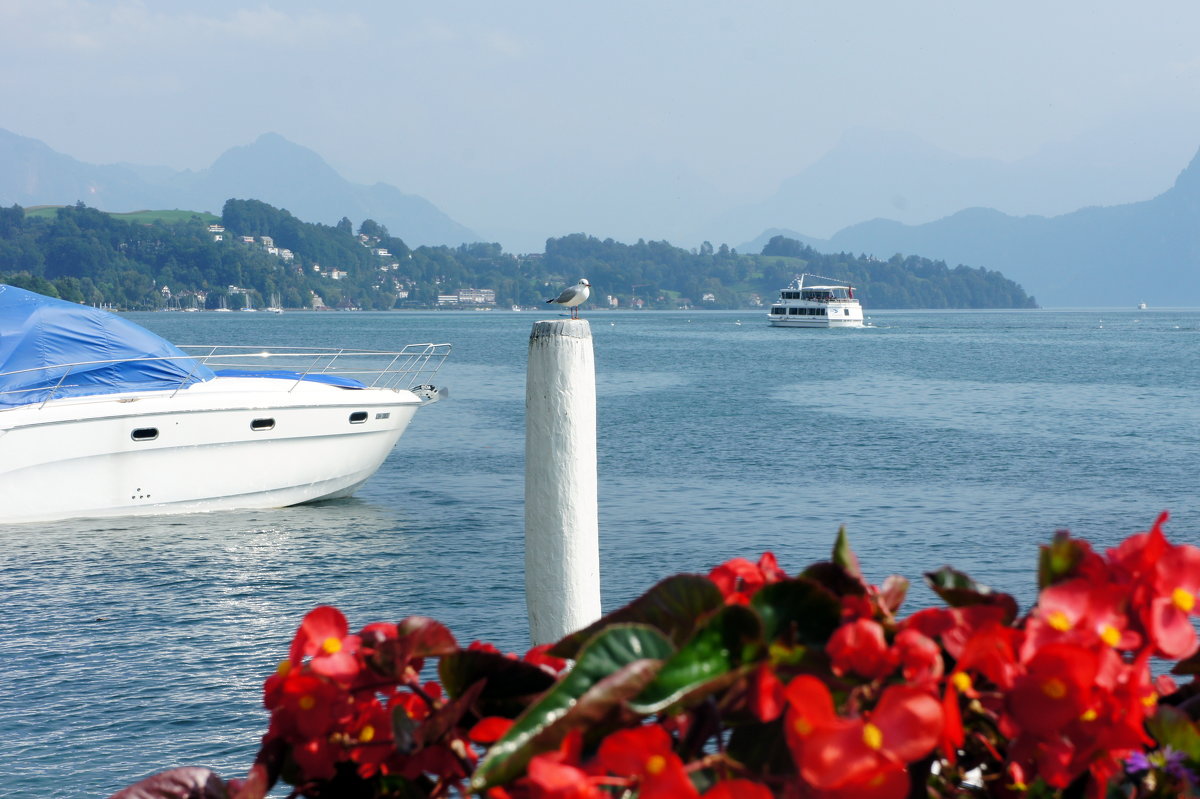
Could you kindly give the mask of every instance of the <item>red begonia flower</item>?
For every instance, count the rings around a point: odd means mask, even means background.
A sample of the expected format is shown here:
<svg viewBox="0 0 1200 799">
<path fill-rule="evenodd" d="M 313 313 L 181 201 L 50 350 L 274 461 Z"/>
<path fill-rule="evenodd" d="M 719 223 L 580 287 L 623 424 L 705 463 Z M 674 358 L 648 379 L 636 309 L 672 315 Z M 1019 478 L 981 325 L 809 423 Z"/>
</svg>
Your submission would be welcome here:
<svg viewBox="0 0 1200 799">
<path fill-rule="evenodd" d="M 347 707 L 347 695 L 334 684 L 314 676 L 294 671 L 283 682 L 280 692 L 280 701 L 272 717 L 272 723 L 278 725 L 281 734 L 308 737 L 324 736 L 328 733 L 335 719 Z"/>
<path fill-rule="evenodd" d="M 1043 589 L 1026 626 L 1026 633 L 1021 652 L 1021 659 L 1026 660 L 1040 647 L 1053 642 L 1074 643 L 1089 647 L 1101 644 L 1110 648 L 1128 650 L 1136 648 L 1141 640 L 1135 631 L 1126 629 L 1127 619 L 1124 609 L 1130 598 L 1128 588 L 1103 580 L 1077 578 L 1060 582 Z"/>
<path fill-rule="evenodd" d="M 338 609 L 331 606 L 319 606 L 308 613 L 303 620 L 290 648 L 289 659 L 295 664 L 307 657 L 311 657 L 310 666 L 313 672 L 344 682 L 350 682 L 359 673 L 361 666 L 355 654 L 359 646 L 360 638 L 348 634 L 348 626 L 344 616 Z"/>
<path fill-rule="evenodd" d="M 513 720 L 502 717 L 485 717 L 472 727 L 467 736 L 471 741 L 481 744 L 492 744 L 501 738 L 513 726 Z"/>
<path fill-rule="evenodd" d="M 822 792 L 844 789 L 845 798 L 856 795 L 876 799 L 900 799 L 906 794 L 908 781 L 904 769 L 905 764 L 924 756 L 934 749 L 942 736 L 943 715 L 940 703 L 927 692 L 907 686 L 891 686 L 885 689 L 876 708 L 869 716 L 849 720 L 837 716 L 830 691 L 822 681 L 809 675 L 800 675 L 787 685 L 785 694 L 789 707 L 785 723 L 785 734 L 794 759 L 805 781 Z"/>
<path fill-rule="evenodd" d="M 363 703 L 357 708 L 353 718 L 344 726 L 349 739 L 349 759 L 359 764 L 359 775 L 367 779 L 378 772 L 380 765 L 387 761 L 394 751 L 394 740 L 390 715 L 378 702 L 373 700 Z"/>
<path fill-rule="evenodd" d="M 748 701 L 751 710 L 760 721 L 769 722 L 779 717 L 785 707 L 784 692 L 784 687 L 769 663 L 764 662 L 757 667 L 749 679 Z"/>
<path fill-rule="evenodd" d="M 1159 654 L 1174 659 L 1186 658 L 1196 650 L 1197 638 L 1189 617 L 1198 612 L 1197 603 L 1200 592 L 1200 550 L 1192 545 L 1172 546 L 1155 568 L 1154 581 L 1155 597 L 1151 602 L 1147 628 Z"/>
<path fill-rule="evenodd" d="M 893 646 L 893 650 L 899 662 L 902 675 L 908 684 L 933 691 L 943 675 L 944 664 L 940 648 L 935 641 L 913 628 L 905 628 L 896 635 Z"/>
<path fill-rule="evenodd" d="M 930 638 L 940 642 L 950 656 L 956 659 L 960 658 L 967 641 L 979 630 L 992 624 L 1002 625 L 1005 611 L 1003 607 L 996 605 L 976 605 L 960 608 L 931 608 L 915 612 L 903 622 L 902 628 L 913 628 Z"/>
<path fill-rule="evenodd" d="M 989 622 L 980 627 L 964 644 L 959 652 L 956 670 L 974 672 L 983 676 L 1000 688 L 1005 690 L 1010 689 L 1019 670 L 1017 663 L 1017 650 L 1020 640 L 1020 632 L 997 622 Z"/>
<path fill-rule="evenodd" d="M 307 739 L 293 746 L 291 752 L 293 758 L 303 774 L 306 780 L 323 780 L 330 779 L 336 774 L 334 749 L 324 737 Z"/>
<path fill-rule="evenodd" d="M 1116 547 L 1108 550 L 1106 554 L 1108 562 L 1115 568 L 1119 569 L 1128 579 L 1136 581 L 1151 573 L 1166 553 L 1169 545 L 1162 531 L 1162 527 L 1168 519 L 1168 513 L 1164 512 L 1157 518 L 1150 531 L 1130 536 Z"/>
<path fill-rule="evenodd" d="M 896 667 L 895 655 L 889 650 L 881 624 L 871 620 L 860 618 L 843 625 L 835 631 L 826 645 L 826 652 L 831 658 L 834 671 L 840 675 L 852 672 L 869 680 L 880 679 L 891 673 Z"/>
<path fill-rule="evenodd" d="M 559 762 L 553 757 L 545 755 L 537 755 L 530 761 L 527 771 L 527 781 L 530 799 L 606 799 L 607 795 L 594 784 L 583 770 L 570 764 Z"/>
<path fill-rule="evenodd" d="M 852 781 L 838 787 L 821 791 L 818 799 L 904 799 L 909 795 L 910 783 L 908 773 L 905 767 L 897 765 L 874 773 L 868 777 L 859 781 Z"/>
<path fill-rule="evenodd" d="M 833 699 L 828 687 L 820 680 L 810 675 L 800 675 L 793 679 L 785 688 L 784 695 L 788 708 L 785 718 L 785 737 L 792 752 L 795 762 L 799 763 L 807 742 L 816 730 L 838 722 Z"/>
<path fill-rule="evenodd" d="M 1095 650 L 1069 644 L 1050 644 L 1039 650 L 1026 665 L 1025 673 L 1016 679 L 1007 697 L 1008 710 L 1022 729 L 1040 737 L 1051 736 L 1068 724 L 1080 718 L 1092 705 L 1093 688 L 1100 664 Z"/>
<path fill-rule="evenodd" d="M 568 664 L 566 660 L 550 655 L 549 651 L 555 644 L 543 644 L 529 649 L 523 658 L 525 662 L 539 667 L 556 677 L 565 670 Z"/>
<path fill-rule="evenodd" d="M 615 775 L 632 777 L 640 780 L 639 797 L 643 799 L 678 797 L 698 797 L 699 793 L 688 777 L 681 759 L 673 752 L 670 735 L 659 725 L 647 725 L 631 729 L 620 730 L 608 736 L 600 745 L 597 758 L 598 766 Z"/>
<path fill-rule="evenodd" d="M 963 725 L 957 690 L 953 680 L 948 680 L 942 700 L 943 722 L 940 746 L 943 756 L 952 765 L 957 762 L 957 751 L 965 744 L 965 731 Z"/>
<path fill-rule="evenodd" d="M 432 710 L 425 698 L 409 692 L 405 691 L 391 697 L 388 702 L 388 709 L 403 708 L 408 717 L 414 721 L 425 721 Z M 420 687 L 432 701 L 437 702 L 442 696 L 442 686 L 437 683 L 427 683 Z"/>
<path fill-rule="evenodd" d="M 748 604 L 749 600 L 766 582 L 761 570 L 745 558 L 734 558 L 716 567 L 710 572 L 709 577 L 722 593 L 728 604 Z"/>
<path fill-rule="evenodd" d="M 500 650 L 494 645 L 487 642 L 477 641 L 473 641 L 467 647 L 468 651 L 480 651 L 495 654 L 502 654 Z"/>
<path fill-rule="evenodd" d="M 767 552 L 760 557 L 757 565 L 744 558 L 734 558 L 710 571 L 709 578 L 720 589 L 728 604 L 747 604 L 752 596 L 765 585 L 774 583 L 786 578 L 786 574 L 778 567 L 774 554 Z"/>
<path fill-rule="evenodd" d="M 772 799 L 772 792 L 763 785 L 744 779 L 734 779 L 720 782 L 704 794 L 705 799 Z"/>
<path fill-rule="evenodd" d="M 757 565 L 767 584 L 771 584 L 788 578 L 786 573 L 778 567 L 777 561 L 773 553 L 768 551 L 763 553 L 758 562 Z"/>
</svg>

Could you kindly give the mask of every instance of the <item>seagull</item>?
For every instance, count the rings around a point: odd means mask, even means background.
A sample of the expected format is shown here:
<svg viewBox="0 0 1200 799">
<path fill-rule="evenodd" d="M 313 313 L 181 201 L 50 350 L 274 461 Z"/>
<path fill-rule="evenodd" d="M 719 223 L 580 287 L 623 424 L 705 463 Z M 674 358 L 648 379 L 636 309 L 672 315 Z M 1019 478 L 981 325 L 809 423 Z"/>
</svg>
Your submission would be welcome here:
<svg viewBox="0 0 1200 799">
<path fill-rule="evenodd" d="M 558 297 L 546 301 L 546 303 L 555 303 L 571 308 L 571 318 L 578 318 L 578 306 L 587 300 L 590 295 L 590 284 L 586 278 L 581 278 L 578 283 L 564 290 Z"/>
</svg>

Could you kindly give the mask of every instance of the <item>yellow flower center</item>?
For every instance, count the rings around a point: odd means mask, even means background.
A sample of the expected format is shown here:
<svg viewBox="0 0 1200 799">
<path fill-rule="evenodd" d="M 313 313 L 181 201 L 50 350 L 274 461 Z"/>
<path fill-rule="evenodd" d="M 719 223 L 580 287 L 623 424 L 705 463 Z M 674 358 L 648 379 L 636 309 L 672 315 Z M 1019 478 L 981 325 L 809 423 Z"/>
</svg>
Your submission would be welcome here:
<svg viewBox="0 0 1200 799">
<path fill-rule="evenodd" d="M 1152 692 L 1148 694 L 1142 698 L 1142 703 L 1147 707 L 1154 707 L 1157 703 L 1158 699 L 1158 695 Z"/>
<path fill-rule="evenodd" d="M 1047 623 L 1054 629 L 1061 632 L 1065 632 L 1071 629 L 1072 625 L 1071 621 L 1065 613 L 1059 610 L 1055 610 L 1047 615 Z"/>
<path fill-rule="evenodd" d="M 867 747 L 874 750 L 878 750 L 882 747 L 883 741 L 883 735 L 880 729 L 873 724 L 868 722 L 864 725 L 863 732 L 863 741 Z"/>
<path fill-rule="evenodd" d="M 969 675 L 963 672 L 957 672 L 952 675 L 951 680 L 955 688 L 961 693 L 965 693 L 972 689 L 972 681 Z"/>
<path fill-rule="evenodd" d="M 808 736 L 813 730 L 813 725 L 804 717 L 798 717 L 794 722 L 793 727 L 796 733 L 802 736 Z"/>
<path fill-rule="evenodd" d="M 373 740 L 375 733 L 374 727 L 368 724 L 363 727 L 359 734 L 359 740 L 365 743 Z"/>
<path fill-rule="evenodd" d="M 316 699 L 310 695 L 303 695 L 298 702 L 300 708 L 305 711 L 310 710 L 316 705 Z"/>
<path fill-rule="evenodd" d="M 1112 647 L 1117 646 L 1121 639 L 1121 632 L 1111 625 L 1104 625 L 1101 631 L 1101 639 L 1108 645 Z"/>
<path fill-rule="evenodd" d="M 1176 606 L 1185 613 L 1190 613 L 1195 606 L 1196 600 L 1195 595 L 1180 586 L 1174 590 L 1172 594 L 1172 598 Z"/>
<path fill-rule="evenodd" d="M 284 677 L 291 671 L 291 664 L 290 660 L 283 660 L 278 665 L 276 669 L 277 675 Z"/>
<path fill-rule="evenodd" d="M 1063 682 L 1056 678 L 1051 678 L 1042 684 L 1042 689 L 1045 695 L 1052 699 L 1058 700 L 1066 696 L 1067 692 L 1067 688 Z"/>
<path fill-rule="evenodd" d="M 661 755 L 651 755 L 646 762 L 646 772 L 650 775 L 658 775 L 666 768 L 666 758 Z"/>
<path fill-rule="evenodd" d="M 1085 722 L 1089 722 L 1094 721 L 1098 716 L 1098 712 L 1094 709 L 1089 709 L 1084 712 L 1080 718 Z"/>
<path fill-rule="evenodd" d="M 335 654 L 342 649 L 342 643 L 340 639 L 335 637 L 328 637 L 323 643 L 321 649 L 327 654 Z"/>
</svg>

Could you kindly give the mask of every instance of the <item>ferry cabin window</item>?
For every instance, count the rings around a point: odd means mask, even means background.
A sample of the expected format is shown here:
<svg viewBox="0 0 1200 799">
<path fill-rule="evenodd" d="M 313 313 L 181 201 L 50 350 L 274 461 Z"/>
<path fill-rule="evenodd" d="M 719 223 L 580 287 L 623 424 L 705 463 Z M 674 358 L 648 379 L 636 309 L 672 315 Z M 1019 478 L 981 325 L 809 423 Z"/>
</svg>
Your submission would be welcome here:
<svg viewBox="0 0 1200 799">
<path fill-rule="evenodd" d="M 775 315 L 781 315 L 786 313 L 785 308 L 778 306 L 772 306 L 771 313 Z"/>
</svg>

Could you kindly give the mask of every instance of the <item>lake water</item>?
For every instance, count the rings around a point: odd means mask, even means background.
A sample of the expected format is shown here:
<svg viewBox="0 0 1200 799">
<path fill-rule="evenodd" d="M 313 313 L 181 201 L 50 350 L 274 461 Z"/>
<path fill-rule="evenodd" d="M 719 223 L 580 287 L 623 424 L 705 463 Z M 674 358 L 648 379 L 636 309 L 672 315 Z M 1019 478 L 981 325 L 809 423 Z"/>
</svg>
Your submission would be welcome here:
<svg viewBox="0 0 1200 799">
<path fill-rule="evenodd" d="M 666 575 L 772 550 L 789 573 L 826 556 L 842 524 L 872 580 L 897 572 L 914 581 L 908 612 L 933 601 L 920 576 L 947 563 L 1019 598 L 1025 608 L 1034 591 L 1037 546 L 1063 527 L 1103 548 L 1147 527 L 1161 510 L 1170 509 L 1169 538 L 1200 544 L 1197 463 L 1200 458 L 1200 311 L 1196 310 L 1047 310 L 1014 312 L 870 312 L 873 329 L 827 330 L 769 329 L 761 312 L 584 312 L 593 329 L 598 385 L 601 560 L 604 608 L 615 609 Z M 438 378 L 452 399 L 421 410 L 382 470 L 351 501 L 280 510 L 0 527 L 0 763 L 0 797 L 105 796 L 147 774 L 177 765 L 206 765 L 231 778 L 248 769 L 268 720 L 260 704 L 261 682 L 283 656 L 300 617 L 317 603 L 343 608 L 353 628 L 421 613 L 446 622 L 462 642 L 484 638 L 511 652 L 528 648 L 523 588 L 523 404 L 528 332 L 539 314 L 494 311 L 445 313 L 130 314 L 136 321 L 177 342 L 390 348 L 412 342 L 451 342 L 456 348 Z"/>
</svg>

